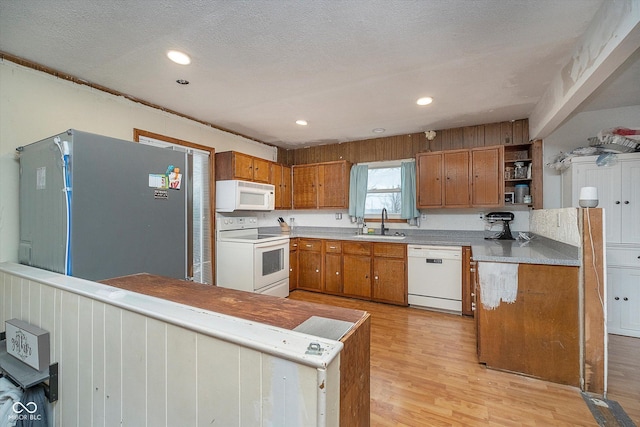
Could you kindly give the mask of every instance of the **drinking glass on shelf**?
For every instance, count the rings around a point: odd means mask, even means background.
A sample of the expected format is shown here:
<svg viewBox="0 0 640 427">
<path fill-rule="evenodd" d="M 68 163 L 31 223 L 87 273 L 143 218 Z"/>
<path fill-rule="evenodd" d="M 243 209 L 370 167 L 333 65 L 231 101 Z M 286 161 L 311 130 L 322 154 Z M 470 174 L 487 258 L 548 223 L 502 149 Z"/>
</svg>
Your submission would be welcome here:
<svg viewBox="0 0 640 427">
<path fill-rule="evenodd" d="M 505 167 L 504 175 L 504 179 L 506 180 L 510 180 L 514 178 L 514 168 L 512 167 Z"/>
</svg>

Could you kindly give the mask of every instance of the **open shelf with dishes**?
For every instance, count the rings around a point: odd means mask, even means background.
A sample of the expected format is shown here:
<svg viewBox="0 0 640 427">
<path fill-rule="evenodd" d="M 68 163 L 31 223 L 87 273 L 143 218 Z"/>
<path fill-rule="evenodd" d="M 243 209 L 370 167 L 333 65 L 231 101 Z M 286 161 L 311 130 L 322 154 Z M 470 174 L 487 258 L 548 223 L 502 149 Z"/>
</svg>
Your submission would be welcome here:
<svg viewBox="0 0 640 427">
<path fill-rule="evenodd" d="M 505 207 L 514 206 L 526 206 L 536 208 L 541 208 L 541 188 L 537 185 L 536 174 L 541 173 L 540 169 L 541 157 L 541 140 L 540 147 L 536 147 L 537 141 L 533 143 L 509 145 L 504 145 L 504 165 L 505 199 Z"/>
</svg>

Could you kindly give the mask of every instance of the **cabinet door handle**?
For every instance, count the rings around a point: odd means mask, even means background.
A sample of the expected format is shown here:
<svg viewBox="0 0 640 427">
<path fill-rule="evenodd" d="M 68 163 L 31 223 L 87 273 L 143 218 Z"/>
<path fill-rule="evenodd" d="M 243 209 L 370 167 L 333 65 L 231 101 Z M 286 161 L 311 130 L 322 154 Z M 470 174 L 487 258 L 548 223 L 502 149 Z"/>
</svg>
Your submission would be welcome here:
<svg viewBox="0 0 640 427">
<path fill-rule="evenodd" d="M 629 201 L 625 201 L 624 204 L 628 205 L 630 202 Z"/>
<path fill-rule="evenodd" d="M 338 275 L 341 273 L 338 271 L 337 270 L 335 274 Z"/>
<path fill-rule="evenodd" d="M 306 247 L 310 248 L 313 246 L 310 244 L 306 244 Z"/>
<path fill-rule="evenodd" d="M 619 201 L 615 201 L 615 204 L 618 205 L 622 202 Z"/>
<path fill-rule="evenodd" d="M 290 268 L 290 272 L 294 271 L 292 270 L 294 269 Z"/>
<path fill-rule="evenodd" d="M 331 246 L 328 248 L 332 249 L 336 249 L 336 247 L 335 246 Z"/>
<path fill-rule="evenodd" d="M 615 297 L 614 300 L 616 300 L 616 301 L 620 299 L 619 297 Z"/>
<path fill-rule="evenodd" d="M 319 273 L 319 269 L 314 270 L 317 272 L 315 273 Z"/>
<path fill-rule="evenodd" d="M 623 299 L 624 301 L 628 301 L 628 297 L 624 297 Z"/>
<path fill-rule="evenodd" d="M 367 275 L 365 275 L 365 279 L 368 279 L 370 277 Z"/>
</svg>

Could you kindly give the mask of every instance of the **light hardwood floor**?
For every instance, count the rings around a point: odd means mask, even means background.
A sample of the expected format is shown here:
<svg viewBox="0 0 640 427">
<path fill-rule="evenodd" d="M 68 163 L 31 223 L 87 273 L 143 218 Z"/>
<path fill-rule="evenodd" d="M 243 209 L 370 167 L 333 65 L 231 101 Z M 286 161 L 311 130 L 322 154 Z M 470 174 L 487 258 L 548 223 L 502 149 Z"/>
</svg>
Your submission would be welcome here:
<svg viewBox="0 0 640 427">
<path fill-rule="evenodd" d="M 291 299 L 334 305 L 368 311 L 371 315 L 371 426 L 378 426 L 572 426 L 597 426 L 578 389 L 509 373 L 488 369 L 477 363 L 474 319 L 412 308 L 407 308 L 325 295 L 298 290 L 291 293 Z M 628 400 L 633 400 L 633 391 L 625 391 L 619 393 L 632 393 Z M 636 394 L 636 410 L 640 407 Z"/>
<path fill-rule="evenodd" d="M 609 368 L 608 391 L 607 398 L 618 402 L 635 424 L 640 426 L 640 338 L 635 338 L 609 334 Z"/>
</svg>

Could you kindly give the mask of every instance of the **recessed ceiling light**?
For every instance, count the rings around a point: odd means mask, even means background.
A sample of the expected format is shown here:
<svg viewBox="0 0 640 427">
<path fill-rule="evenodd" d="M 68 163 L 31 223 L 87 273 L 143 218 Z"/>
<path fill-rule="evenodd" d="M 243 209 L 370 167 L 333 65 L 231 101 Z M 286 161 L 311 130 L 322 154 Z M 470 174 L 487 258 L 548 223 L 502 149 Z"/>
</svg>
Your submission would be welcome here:
<svg viewBox="0 0 640 427">
<path fill-rule="evenodd" d="M 385 129 L 383 128 L 376 128 L 371 131 L 374 133 L 381 133 L 385 132 Z"/>
<path fill-rule="evenodd" d="M 182 52 L 174 50 L 171 50 L 167 52 L 167 57 L 174 62 L 181 65 L 187 65 L 191 63 L 191 61 L 190 57 L 186 54 Z"/>
<path fill-rule="evenodd" d="M 301 126 L 307 126 L 308 124 L 309 123 L 305 120 L 296 120 L 296 122 L 295 123 Z"/>
<path fill-rule="evenodd" d="M 416 102 L 417 104 L 422 106 L 430 104 L 433 102 L 433 98 L 429 97 L 421 97 L 423 98 L 419 98 Z"/>
<path fill-rule="evenodd" d="M 184 79 L 180 79 L 176 80 L 177 83 L 181 85 L 188 85 L 189 83 L 189 81 Z"/>
</svg>

